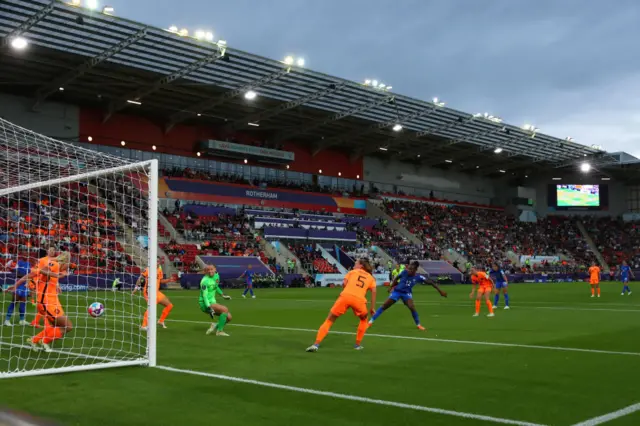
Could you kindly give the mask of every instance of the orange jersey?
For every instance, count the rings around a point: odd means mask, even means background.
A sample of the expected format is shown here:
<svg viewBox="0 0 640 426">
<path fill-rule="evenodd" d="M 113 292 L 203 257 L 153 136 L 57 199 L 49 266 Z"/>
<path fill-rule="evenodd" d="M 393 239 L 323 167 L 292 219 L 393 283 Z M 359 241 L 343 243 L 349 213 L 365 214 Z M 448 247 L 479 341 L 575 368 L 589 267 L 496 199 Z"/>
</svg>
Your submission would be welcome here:
<svg viewBox="0 0 640 426">
<path fill-rule="evenodd" d="M 149 272 L 149 268 L 147 268 L 143 271 L 142 275 L 145 279 L 144 288 L 143 292 L 145 297 L 148 297 Z M 159 292 L 161 283 L 161 281 L 163 278 L 163 273 L 162 269 L 159 265 L 157 268 L 157 272 L 156 291 Z"/>
<path fill-rule="evenodd" d="M 361 269 L 356 269 L 347 273 L 344 279 L 343 286 L 343 291 L 341 292 L 341 296 L 347 296 L 354 297 L 361 300 L 366 300 L 366 295 L 369 290 L 376 288 L 376 282 L 374 277 L 367 272 Z"/>
<path fill-rule="evenodd" d="M 35 291 L 37 288 L 39 280 L 39 269 L 37 268 L 32 268 L 30 272 L 29 276 L 27 280 L 27 285 L 30 290 Z"/>
<path fill-rule="evenodd" d="M 58 278 L 49 276 L 39 273 L 37 283 L 37 293 L 40 298 L 42 303 L 46 298 L 53 297 L 57 299 L 58 291 Z M 60 264 L 54 259 L 46 258 L 47 262 L 42 263 L 42 259 L 40 260 L 38 270 L 41 270 L 47 268 L 49 272 L 57 274 L 60 273 Z M 39 266 L 44 264 L 44 267 Z"/>
<path fill-rule="evenodd" d="M 589 268 L 589 273 L 591 281 L 592 280 L 599 280 L 600 278 L 601 269 L 597 266 L 593 266 Z"/>
<path fill-rule="evenodd" d="M 492 282 L 485 272 L 480 271 L 475 274 L 472 275 L 472 283 L 478 285 L 480 286 L 478 287 L 491 287 L 493 286 Z"/>
</svg>

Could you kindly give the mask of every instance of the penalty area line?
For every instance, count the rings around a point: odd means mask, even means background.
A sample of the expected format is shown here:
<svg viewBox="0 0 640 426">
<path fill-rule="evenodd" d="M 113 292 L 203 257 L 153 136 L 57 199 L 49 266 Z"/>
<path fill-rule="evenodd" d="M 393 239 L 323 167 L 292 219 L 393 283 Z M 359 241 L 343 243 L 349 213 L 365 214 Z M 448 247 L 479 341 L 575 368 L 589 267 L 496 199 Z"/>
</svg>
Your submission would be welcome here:
<svg viewBox="0 0 640 426">
<path fill-rule="evenodd" d="M 371 337 L 395 339 L 446 343 L 476 345 L 484 346 L 507 347 L 530 349 L 551 350 L 558 351 L 603 354 L 633 356 L 640 356 L 640 353 L 635 352 L 613 351 L 565 347 L 506 343 L 494 342 L 434 338 L 381 334 L 371 333 L 367 332 L 365 336 Z M 232 323 L 227 326 L 250 328 L 265 329 L 287 331 L 316 333 L 318 330 L 313 329 L 282 327 Z M 203 321 L 181 320 L 172 319 L 167 322 L 177 322 L 201 324 L 210 324 L 210 322 Z M 355 335 L 355 332 L 335 331 L 331 330 L 328 334 L 349 335 Z"/>
<path fill-rule="evenodd" d="M 616 411 L 612 412 L 596 417 L 589 419 L 579 423 L 572 425 L 575 426 L 594 426 L 609 422 L 624 416 L 640 411 L 640 403 L 634 404 Z"/>
<path fill-rule="evenodd" d="M 264 387 L 331 398 L 365 403 L 432 413 L 458 417 L 475 420 L 479 420 L 502 424 L 521 426 L 546 426 L 541 424 L 495 417 L 471 413 L 461 412 L 456 411 L 390 401 L 339 393 L 317 390 L 249 379 L 183 369 L 166 366 L 156 366 L 155 368 L 171 372 L 191 375 Z"/>
</svg>

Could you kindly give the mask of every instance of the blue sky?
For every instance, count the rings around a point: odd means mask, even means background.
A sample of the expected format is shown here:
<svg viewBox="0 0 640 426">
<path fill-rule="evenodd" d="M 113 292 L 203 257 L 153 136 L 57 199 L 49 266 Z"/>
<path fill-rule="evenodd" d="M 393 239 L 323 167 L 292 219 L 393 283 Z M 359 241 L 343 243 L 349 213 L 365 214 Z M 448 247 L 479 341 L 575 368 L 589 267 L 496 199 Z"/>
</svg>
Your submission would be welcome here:
<svg viewBox="0 0 640 426">
<path fill-rule="evenodd" d="M 486 112 L 499 116 L 514 125 L 534 124 L 544 133 L 563 138 L 570 135 L 579 143 L 601 145 L 609 151 L 623 150 L 640 157 L 640 1 L 636 0 L 346 0 L 109 0 L 119 16 L 166 28 L 171 25 L 188 28 L 210 30 L 236 48 L 277 59 L 289 54 L 305 56 L 308 68 L 357 81 L 374 78 L 392 85 L 395 92 L 426 100 L 437 96 L 451 107 L 471 113 Z"/>
</svg>

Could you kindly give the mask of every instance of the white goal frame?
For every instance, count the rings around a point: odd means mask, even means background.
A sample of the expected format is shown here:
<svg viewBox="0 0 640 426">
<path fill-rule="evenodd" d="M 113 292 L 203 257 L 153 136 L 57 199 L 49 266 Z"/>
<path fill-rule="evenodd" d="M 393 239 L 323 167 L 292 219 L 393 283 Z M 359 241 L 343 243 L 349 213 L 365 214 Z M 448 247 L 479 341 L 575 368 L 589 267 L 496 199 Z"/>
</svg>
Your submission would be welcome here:
<svg viewBox="0 0 640 426">
<path fill-rule="evenodd" d="M 54 350 L 53 352 L 101 361 L 92 364 L 57 367 L 12 372 L 0 371 L 0 379 L 53 374 L 120 367 L 139 366 L 155 367 L 157 363 L 157 329 L 156 325 L 157 308 L 156 304 L 157 295 L 155 289 L 157 285 L 157 272 L 158 234 L 157 229 L 158 213 L 158 160 L 154 159 L 140 162 L 133 162 L 129 164 L 40 182 L 35 182 L 19 186 L 0 189 L 0 197 L 18 192 L 31 190 L 39 187 L 56 185 L 118 173 L 148 167 L 148 229 L 147 263 L 149 271 L 147 283 L 149 299 L 147 307 L 148 311 L 147 344 L 145 356 L 132 360 L 112 360 L 106 357 L 101 357 L 72 352 L 58 351 Z M 100 155 L 100 153 L 84 148 L 73 146 L 79 151 Z M 0 349 L 4 345 L 0 341 Z M 25 129 L 28 133 L 34 133 Z"/>
</svg>

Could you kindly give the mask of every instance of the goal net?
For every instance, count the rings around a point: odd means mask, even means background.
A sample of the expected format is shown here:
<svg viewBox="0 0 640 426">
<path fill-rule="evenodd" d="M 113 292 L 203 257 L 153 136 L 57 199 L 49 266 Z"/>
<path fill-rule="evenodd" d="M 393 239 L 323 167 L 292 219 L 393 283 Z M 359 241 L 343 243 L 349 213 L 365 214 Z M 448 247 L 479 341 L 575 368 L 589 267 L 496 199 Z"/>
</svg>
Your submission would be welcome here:
<svg viewBox="0 0 640 426">
<path fill-rule="evenodd" d="M 156 287 L 157 160 L 134 162 L 49 138 L 0 119 L 0 284 L 4 290 L 0 296 L 1 317 L 0 338 L 0 378 L 122 366 L 155 364 L 155 321 L 149 321 L 149 329 L 142 331 L 141 324 L 145 311 L 149 308 L 149 317 L 155 318 L 155 292 L 149 291 L 149 302 L 139 293 L 132 296 L 132 290 L 142 271 L 149 267 L 147 286 Z"/>
</svg>

